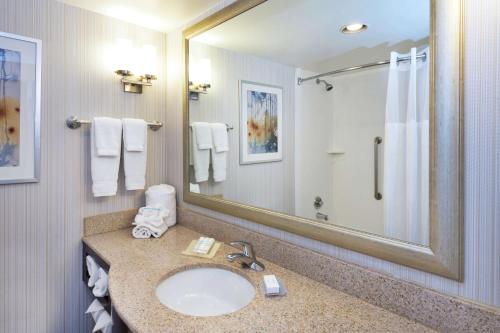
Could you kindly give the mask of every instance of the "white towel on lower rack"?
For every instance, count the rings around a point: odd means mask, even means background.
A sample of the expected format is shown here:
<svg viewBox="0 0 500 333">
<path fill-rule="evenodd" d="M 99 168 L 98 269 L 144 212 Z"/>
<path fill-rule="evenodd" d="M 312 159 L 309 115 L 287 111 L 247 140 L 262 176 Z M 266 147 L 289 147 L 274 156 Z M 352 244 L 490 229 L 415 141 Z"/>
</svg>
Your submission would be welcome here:
<svg viewBox="0 0 500 333">
<path fill-rule="evenodd" d="M 210 149 L 199 149 L 197 143 L 197 131 L 193 128 L 191 132 L 192 141 L 191 139 L 192 147 L 191 151 L 192 153 L 192 157 L 194 170 L 195 180 L 197 183 L 207 181 L 209 177 L 210 152 Z"/>
<path fill-rule="evenodd" d="M 90 140 L 91 162 L 92 190 L 95 197 L 110 196 L 116 195 L 117 189 L 117 183 L 120 160 L 120 148 L 116 155 L 108 156 L 100 156 L 98 153 L 96 143 L 96 122 L 95 118 L 91 128 Z M 121 120 L 120 123 L 120 136 L 119 141 L 114 143 L 120 147 L 121 144 Z M 118 140 L 113 135 L 111 139 Z"/>
<path fill-rule="evenodd" d="M 141 119 L 124 118 L 122 121 L 123 123 L 123 135 L 124 143 L 123 152 L 124 156 L 123 160 L 124 164 L 125 184 L 127 190 L 137 190 L 144 189 L 145 185 L 145 181 L 147 157 L 147 125 L 145 121 Z"/>
<path fill-rule="evenodd" d="M 108 289 L 108 276 L 105 270 L 101 268 L 99 268 L 99 278 L 96 282 L 92 291 L 95 297 L 102 297 L 106 295 L 107 295 Z"/>
<path fill-rule="evenodd" d="M 98 299 L 94 299 L 94 300 L 89 306 L 85 313 L 87 314 L 91 314 L 91 315 L 96 323 L 98 317 L 101 312 L 105 311 L 104 307 L 102 305 Z"/>
<path fill-rule="evenodd" d="M 88 285 L 88 287 L 94 287 L 96 281 L 98 280 L 99 276 L 99 272 L 98 272 L 100 267 L 90 255 L 86 255 L 86 260 L 87 270 L 89 274 Z"/>
<path fill-rule="evenodd" d="M 98 315 L 97 320 L 95 320 L 96 323 L 94 327 L 92 332 L 94 333 L 99 331 L 99 330 L 103 333 L 111 333 L 112 331 L 113 322 L 111 317 L 109 313 L 108 312 L 104 310 Z"/>
</svg>

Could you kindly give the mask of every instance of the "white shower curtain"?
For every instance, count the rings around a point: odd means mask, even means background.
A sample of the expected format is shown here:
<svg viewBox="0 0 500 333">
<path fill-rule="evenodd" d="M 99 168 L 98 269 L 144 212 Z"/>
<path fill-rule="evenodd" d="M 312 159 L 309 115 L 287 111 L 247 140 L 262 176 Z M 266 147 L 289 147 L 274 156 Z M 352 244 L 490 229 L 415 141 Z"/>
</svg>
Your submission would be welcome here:
<svg viewBox="0 0 500 333">
<path fill-rule="evenodd" d="M 384 154 L 383 194 L 385 231 L 386 236 L 418 244 L 429 245 L 429 64 L 429 57 L 428 48 L 420 52 L 427 54 L 426 61 L 416 60 L 417 50 L 412 48 L 410 54 L 399 54 L 392 51 L 390 65 L 387 96 L 385 122 Z M 397 63 L 397 58 L 411 56 L 411 61 Z"/>
</svg>

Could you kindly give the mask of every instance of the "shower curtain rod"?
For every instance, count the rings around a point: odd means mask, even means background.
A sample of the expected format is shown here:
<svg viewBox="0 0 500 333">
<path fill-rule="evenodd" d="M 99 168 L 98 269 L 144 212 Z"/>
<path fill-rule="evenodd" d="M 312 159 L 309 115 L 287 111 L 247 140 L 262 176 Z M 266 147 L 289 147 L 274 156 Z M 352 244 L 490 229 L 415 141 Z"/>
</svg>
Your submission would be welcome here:
<svg viewBox="0 0 500 333">
<path fill-rule="evenodd" d="M 361 69 L 373 67 L 381 65 L 385 65 L 390 63 L 390 60 L 386 60 L 384 61 L 370 63 L 357 66 L 340 69 L 308 77 L 304 78 L 298 78 L 297 81 L 298 85 L 300 85 L 304 82 L 311 80 L 320 78 L 325 76 L 329 76 Z M 397 60 L 398 64 L 401 61 L 408 61 L 412 59 L 409 55 L 405 57 L 398 57 Z M 421 59 L 422 61 L 426 61 L 427 55 L 425 52 L 417 55 L 417 59 Z"/>
</svg>

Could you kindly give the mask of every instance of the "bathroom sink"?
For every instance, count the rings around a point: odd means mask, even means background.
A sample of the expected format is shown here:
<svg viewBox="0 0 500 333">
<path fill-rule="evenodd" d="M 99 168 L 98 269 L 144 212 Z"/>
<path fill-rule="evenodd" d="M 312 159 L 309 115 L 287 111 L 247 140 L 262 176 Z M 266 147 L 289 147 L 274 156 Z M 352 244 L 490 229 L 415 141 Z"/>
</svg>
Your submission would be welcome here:
<svg viewBox="0 0 500 333">
<path fill-rule="evenodd" d="M 255 295 L 255 288 L 247 279 L 240 275 L 224 269 L 218 268 L 206 267 L 204 268 L 195 268 L 179 272 L 171 276 L 160 282 L 156 289 L 156 295 L 162 304 L 173 310 L 186 315 L 199 316 L 216 316 L 231 313 L 239 310 L 251 302 Z"/>
</svg>

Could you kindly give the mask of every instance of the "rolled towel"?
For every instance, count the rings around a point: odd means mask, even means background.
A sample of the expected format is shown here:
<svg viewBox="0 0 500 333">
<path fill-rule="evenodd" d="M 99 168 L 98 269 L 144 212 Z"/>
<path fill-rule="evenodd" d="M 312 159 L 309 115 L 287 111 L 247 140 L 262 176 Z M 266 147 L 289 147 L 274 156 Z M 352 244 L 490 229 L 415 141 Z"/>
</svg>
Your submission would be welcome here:
<svg viewBox="0 0 500 333">
<path fill-rule="evenodd" d="M 108 291 L 108 276 L 106 272 L 101 268 L 99 268 L 99 279 L 97 280 L 93 289 L 93 292 L 94 296 L 98 297 L 102 297 L 106 295 Z"/>
<path fill-rule="evenodd" d="M 166 208 L 170 212 L 166 218 L 166 223 L 168 227 L 170 227 L 176 224 L 176 192 L 174 187 L 170 185 L 164 184 L 152 186 L 145 192 L 146 200 L 146 206 L 154 207 L 154 206 L 159 204 Z"/>
<path fill-rule="evenodd" d="M 87 270 L 89 274 L 88 287 L 93 287 L 98 279 L 99 275 L 98 271 L 100 267 L 90 255 L 86 255 L 86 260 Z"/>
<path fill-rule="evenodd" d="M 152 235 L 152 233 L 149 227 L 142 225 L 138 225 L 133 228 L 132 233 L 133 237 L 137 239 L 147 239 L 151 237 Z"/>
<path fill-rule="evenodd" d="M 107 311 L 102 311 L 99 315 L 96 321 L 96 323 L 92 332 L 96 332 L 100 330 L 101 330 L 102 333 L 111 333 L 111 329 L 113 324 L 112 318 L 111 317 Z"/>
</svg>

